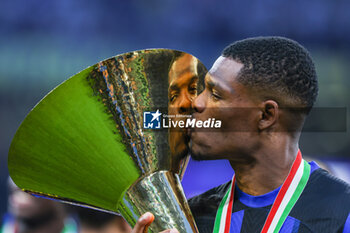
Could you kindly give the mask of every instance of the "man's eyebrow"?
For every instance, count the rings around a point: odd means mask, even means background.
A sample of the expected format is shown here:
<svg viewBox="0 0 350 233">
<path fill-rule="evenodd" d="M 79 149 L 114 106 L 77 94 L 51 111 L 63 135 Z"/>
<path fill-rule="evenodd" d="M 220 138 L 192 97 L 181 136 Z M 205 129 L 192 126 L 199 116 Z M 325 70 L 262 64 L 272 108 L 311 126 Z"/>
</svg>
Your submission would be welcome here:
<svg viewBox="0 0 350 233">
<path fill-rule="evenodd" d="M 178 85 L 176 84 L 178 83 L 174 83 L 169 86 L 169 90 L 174 90 L 179 91 L 180 89 Z"/>
<path fill-rule="evenodd" d="M 212 79 L 212 75 L 208 72 L 204 79 L 205 84 L 209 86 L 215 86 L 216 84 L 216 82 Z"/>
<path fill-rule="evenodd" d="M 216 86 L 218 85 L 211 80 L 207 81 L 209 80 L 205 80 L 205 82 L 209 89 L 210 88 L 211 89 L 215 87 Z"/>
<path fill-rule="evenodd" d="M 179 87 L 177 82 L 176 81 L 170 85 L 169 88 L 171 90 L 180 90 L 180 87 Z M 199 80 L 199 77 L 197 75 L 193 75 L 190 79 L 190 81 L 188 83 L 189 85 L 193 83 L 194 82 Z"/>
<path fill-rule="evenodd" d="M 209 89 L 213 89 L 214 88 L 220 91 L 221 91 L 225 90 L 220 86 L 220 84 L 210 79 L 211 80 L 205 79 L 205 82 Z"/>
</svg>

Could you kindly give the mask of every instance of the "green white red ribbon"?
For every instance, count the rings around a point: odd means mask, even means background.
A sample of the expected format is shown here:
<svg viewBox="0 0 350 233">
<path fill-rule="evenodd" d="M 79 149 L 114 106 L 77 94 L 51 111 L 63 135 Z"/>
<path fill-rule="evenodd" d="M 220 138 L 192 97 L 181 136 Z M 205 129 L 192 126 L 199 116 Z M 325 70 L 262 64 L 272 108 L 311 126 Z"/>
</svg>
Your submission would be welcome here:
<svg viewBox="0 0 350 233">
<path fill-rule="evenodd" d="M 299 198 L 306 185 L 310 175 L 310 166 L 302 157 L 300 149 L 289 173 L 280 190 L 271 208 L 261 232 L 262 233 L 277 233 L 281 228 L 284 222 L 295 204 Z M 225 195 L 220 204 L 218 209 L 215 221 L 213 233 L 229 233 L 230 231 L 231 220 L 233 204 L 233 200 L 235 183 L 235 176 L 233 176 L 230 188 Z"/>
</svg>

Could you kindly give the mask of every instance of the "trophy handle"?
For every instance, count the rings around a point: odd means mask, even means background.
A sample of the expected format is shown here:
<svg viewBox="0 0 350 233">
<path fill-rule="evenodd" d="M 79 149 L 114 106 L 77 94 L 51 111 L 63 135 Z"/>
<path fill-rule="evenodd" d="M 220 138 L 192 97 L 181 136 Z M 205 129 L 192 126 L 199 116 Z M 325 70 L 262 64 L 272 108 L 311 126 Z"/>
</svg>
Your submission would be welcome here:
<svg viewBox="0 0 350 233">
<path fill-rule="evenodd" d="M 128 189 L 119 202 L 118 207 L 119 212 L 131 226 L 135 225 L 138 218 L 146 212 L 151 212 L 156 218 L 149 228 L 149 232 L 157 233 L 169 229 L 176 228 L 181 233 L 198 233 L 198 230 L 184 194 L 178 175 L 168 171 L 159 171 L 146 176 L 139 180 Z"/>
</svg>

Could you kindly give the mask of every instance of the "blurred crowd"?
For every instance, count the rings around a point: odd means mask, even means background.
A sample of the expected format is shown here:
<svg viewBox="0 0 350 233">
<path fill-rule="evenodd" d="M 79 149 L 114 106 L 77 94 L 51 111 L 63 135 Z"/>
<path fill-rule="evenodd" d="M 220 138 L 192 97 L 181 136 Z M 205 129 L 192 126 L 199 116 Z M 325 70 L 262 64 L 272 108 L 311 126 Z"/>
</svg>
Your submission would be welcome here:
<svg viewBox="0 0 350 233">
<path fill-rule="evenodd" d="M 36 197 L 26 193 L 19 189 L 9 177 L 8 186 L 9 186 L 8 205 L 8 211 L 3 217 L 0 233 L 86 233 L 123 233 L 130 232 L 131 228 L 121 216 L 111 214 L 97 211 L 77 206 L 72 206 L 48 199 Z"/>
</svg>

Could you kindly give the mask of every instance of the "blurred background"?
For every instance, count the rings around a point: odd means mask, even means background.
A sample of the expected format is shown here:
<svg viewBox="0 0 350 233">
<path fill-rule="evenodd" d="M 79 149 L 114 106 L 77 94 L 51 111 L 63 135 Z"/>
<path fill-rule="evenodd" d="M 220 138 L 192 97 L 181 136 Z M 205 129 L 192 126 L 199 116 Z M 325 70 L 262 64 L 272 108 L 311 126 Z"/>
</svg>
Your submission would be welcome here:
<svg viewBox="0 0 350 233">
<path fill-rule="evenodd" d="M 197 57 L 209 68 L 224 48 L 233 41 L 249 37 L 273 35 L 283 36 L 296 40 L 308 49 L 314 59 L 319 79 L 319 95 L 316 107 L 340 107 L 345 109 L 348 117 L 350 105 L 350 1 L 342 0 L 311 0 L 307 1 L 295 0 L 267 0 L 263 1 L 255 0 L 237 1 L 187 0 L 74 0 L 47 1 L 43 0 L 2 0 L 0 10 L 0 217 L 5 213 L 7 206 L 7 155 L 10 143 L 21 122 L 34 105 L 48 92 L 66 79 L 89 66 L 114 55 L 140 49 L 151 48 L 168 48 L 180 50 L 190 53 Z M 307 132 L 302 135 L 300 146 L 304 155 L 314 158 L 326 164 L 330 170 L 343 179 L 350 181 L 350 136 L 348 127 L 338 132 Z M 200 162 L 191 162 L 183 180 L 186 196 L 192 196 L 230 179 L 232 174 L 231 167 L 224 161 Z M 332 122 L 335 118 L 328 116 L 323 122 Z M 202 179 L 205 175 L 213 179 Z M 345 118 L 349 127 L 349 117 Z M 221 176 L 217 176 L 219 166 Z"/>
</svg>

